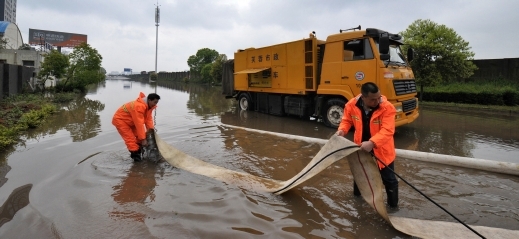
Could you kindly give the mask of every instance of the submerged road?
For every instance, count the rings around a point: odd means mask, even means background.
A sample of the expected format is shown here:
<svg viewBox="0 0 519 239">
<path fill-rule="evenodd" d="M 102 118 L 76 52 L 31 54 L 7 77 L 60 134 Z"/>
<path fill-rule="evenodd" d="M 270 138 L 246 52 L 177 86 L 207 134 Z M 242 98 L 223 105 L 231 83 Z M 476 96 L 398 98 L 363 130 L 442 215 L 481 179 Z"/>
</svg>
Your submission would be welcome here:
<svg viewBox="0 0 519 239">
<path fill-rule="evenodd" d="M 337 162 L 313 178 L 282 195 L 260 193 L 172 167 L 166 163 L 132 163 L 121 139 L 111 123 L 113 112 L 124 103 L 137 97 L 140 91 L 158 93 L 161 97 L 155 116 L 158 133 L 164 141 L 187 154 L 216 166 L 275 180 L 287 180 L 301 170 L 321 148 L 321 144 L 257 133 L 226 126 L 230 125 L 281 133 L 324 139 L 329 138 L 335 131 L 318 122 L 286 117 L 278 117 L 252 112 L 238 112 L 232 100 L 225 100 L 218 88 L 171 83 L 159 86 L 121 80 L 109 80 L 89 90 L 86 97 L 67 105 L 42 127 L 28 133 L 23 143 L 0 156 L 0 202 L 3 206 L 0 215 L 0 237 L 95 238 L 121 237 L 126 238 L 205 238 L 410 238 L 389 225 L 361 199 L 352 196 L 352 177 L 346 160 Z M 515 176 L 398 158 L 395 170 L 414 185 L 468 224 L 482 226 L 519 230 L 519 178 Z M 518 119 L 423 109 L 417 122 L 397 128 L 395 139 L 398 148 L 507 162 L 518 163 L 519 148 Z M 401 182 L 400 211 L 390 212 L 393 216 L 453 222 L 452 218 Z"/>
</svg>

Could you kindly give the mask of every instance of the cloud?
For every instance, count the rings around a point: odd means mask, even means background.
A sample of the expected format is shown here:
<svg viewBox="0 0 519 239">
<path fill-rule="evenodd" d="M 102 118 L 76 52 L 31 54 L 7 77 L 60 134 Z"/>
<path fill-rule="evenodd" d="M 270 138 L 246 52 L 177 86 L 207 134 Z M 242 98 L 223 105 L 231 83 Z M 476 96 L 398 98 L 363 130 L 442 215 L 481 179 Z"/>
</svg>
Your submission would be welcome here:
<svg viewBox="0 0 519 239">
<path fill-rule="evenodd" d="M 329 0 L 323 1 L 315 0 L 195 0 L 168 0 L 159 2 L 161 15 L 158 37 L 158 71 L 179 71 L 188 70 L 187 59 L 199 49 L 207 47 L 233 58 L 233 54 L 237 49 L 266 46 L 300 39 L 308 36 L 309 32 L 316 31 L 318 38 L 325 41 L 327 35 L 338 33 L 340 29 L 345 29 L 362 25 L 363 29 L 370 27 L 382 29 L 395 33 L 405 30 L 416 19 L 428 19 L 452 28 L 470 44 L 478 59 L 487 58 L 507 58 L 518 57 L 519 51 L 514 41 L 519 35 L 515 30 L 519 17 L 515 12 L 519 7 L 519 2 L 510 0 L 482 1 L 443 0 L 435 1 L 422 1 L 400 0 L 391 1 Z M 134 72 L 155 70 L 155 37 L 156 31 L 154 13 L 157 1 L 149 0 L 101 0 L 79 1 L 53 0 L 41 1 L 37 0 L 17 1 L 17 21 L 24 40 L 28 39 L 28 28 L 84 34 L 88 36 L 88 43 L 99 51 L 103 58 L 103 66 L 109 71 L 121 71 L 125 68 L 132 68 Z"/>
</svg>

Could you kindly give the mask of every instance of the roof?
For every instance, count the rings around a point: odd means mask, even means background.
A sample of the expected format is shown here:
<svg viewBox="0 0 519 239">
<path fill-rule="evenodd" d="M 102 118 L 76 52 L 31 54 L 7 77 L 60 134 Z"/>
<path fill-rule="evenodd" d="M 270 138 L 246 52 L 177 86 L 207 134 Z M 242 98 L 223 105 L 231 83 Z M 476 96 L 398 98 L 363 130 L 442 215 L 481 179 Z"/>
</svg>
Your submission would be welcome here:
<svg viewBox="0 0 519 239">
<path fill-rule="evenodd" d="M 7 28 L 10 23 L 11 22 L 1 21 L 0 22 L 0 34 L 3 35 L 4 35 L 5 32 Z"/>
<path fill-rule="evenodd" d="M 378 37 L 379 37 L 381 33 L 386 33 L 386 31 L 378 29 L 372 28 L 368 28 L 365 30 L 349 31 L 345 31 L 340 33 L 329 35 L 327 39 L 328 42 L 339 41 L 343 41 L 341 40 L 348 39 L 361 38 L 365 36 Z M 400 43 L 403 44 L 402 38 L 400 35 L 396 34 L 392 34 L 387 32 L 389 35 L 389 39 Z M 348 36 L 347 38 L 344 36 Z"/>
<path fill-rule="evenodd" d="M 18 26 L 14 23 L 6 21 L 0 21 L 0 37 L 4 38 L 7 42 L 6 49 L 17 49 L 21 46 L 23 45 L 23 41 L 20 30 L 19 30 Z"/>
</svg>

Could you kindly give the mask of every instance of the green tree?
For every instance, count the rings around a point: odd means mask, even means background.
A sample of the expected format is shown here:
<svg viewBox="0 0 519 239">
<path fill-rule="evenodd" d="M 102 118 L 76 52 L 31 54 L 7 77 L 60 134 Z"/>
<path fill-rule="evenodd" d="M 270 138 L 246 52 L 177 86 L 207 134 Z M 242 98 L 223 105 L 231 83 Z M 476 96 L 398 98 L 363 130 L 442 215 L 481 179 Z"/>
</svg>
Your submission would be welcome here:
<svg viewBox="0 0 519 239">
<path fill-rule="evenodd" d="M 417 82 L 421 87 L 421 93 L 424 86 L 433 86 L 445 82 L 451 82 L 461 78 L 469 78 L 477 68 L 472 62 L 474 55 L 468 43 L 451 28 L 436 23 L 430 20 L 424 20 L 420 19 L 413 22 L 405 31 L 401 32 L 406 45 L 402 46 L 404 51 L 409 47 L 413 48 L 415 53 L 414 58 L 411 63 Z"/>
<path fill-rule="evenodd" d="M 105 79 L 105 75 L 102 73 L 101 68 L 102 57 L 95 48 L 92 48 L 89 44 L 85 43 L 81 43 L 80 45 L 74 48 L 72 53 L 69 54 L 70 65 L 68 68 L 66 75 L 66 80 L 60 84 L 61 89 L 67 91 L 75 90 L 85 91 L 87 85 L 97 83 Z"/>
<path fill-rule="evenodd" d="M 201 78 L 201 82 L 204 83 L 210 83 L 212 79 L 211 77 L 211 73 L 213 66 L 213 64 L 211 63 L 209 63 L 203 66 L 200 74 Z"/>
<path fill-rule="evenodd" d="M 214 84 L 221 84 L 222 78 L 222 74 L 223 64 L 226 60 L 227 62 L 227 56 L 224 54 L 220 54 L 213 63 L 212 66 L 211 72 L 210 73 L 212 80 Z"/>
<path fill-rule="evenodd" d="M 50 52 L 45 54 L 44 62 L 42 63 L 40 72 L 38 76 L 42 81 L 44 86 L 47 79 L 52 75 L 58 79 L 62 78 L 65 74 L 69 65 L 69 60 L 68 56 L 62 54 L 56 50 L 51 50 Z"/>
<path fill-rule="evenodd" d="M 213 63 L 218 56 L 220 54 L 215 50 L 207 48 L 202 48 L 197 51 L 196 55 L 193 55 L 188 58 L 187 62 L 189 67 L 190 67 L 191 71 L 199 74 L 202 72 L 202 68 L 208 64 Z"/>
<path fill-rule="evenodd" d="M 150 80 L 153 81 L 157 81 L 158 79 L 158 74 L 154 72 L 152 72 L 149 77 L 150 77 Z"/>
</svg>

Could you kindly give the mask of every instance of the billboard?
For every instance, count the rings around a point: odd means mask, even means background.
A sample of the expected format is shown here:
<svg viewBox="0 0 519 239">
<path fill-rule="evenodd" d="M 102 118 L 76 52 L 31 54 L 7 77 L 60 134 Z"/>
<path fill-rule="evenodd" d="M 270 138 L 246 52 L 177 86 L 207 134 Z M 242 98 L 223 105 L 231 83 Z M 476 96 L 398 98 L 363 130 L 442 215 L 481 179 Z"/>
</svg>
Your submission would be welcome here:
<svg viewBox="0 0 519 239">
<path fill-rule="evenodd" d="M 73 47 L 77 46 L 82 43 L 87 43 L 87 35 L 78 34 L 52 31 L 33 29 L 29 29 L 29 44 L 34 45 L 38 45 L 43 44 L 46 42 L 52 44 L 53 46 L 68 47 Z"/>
</svg>

